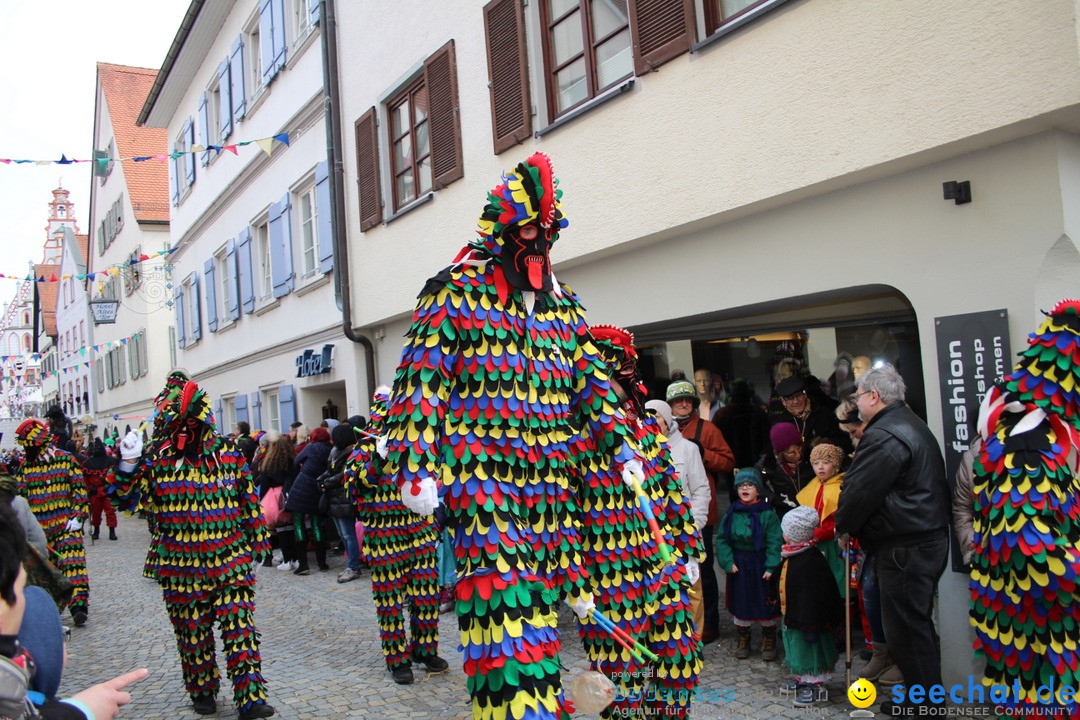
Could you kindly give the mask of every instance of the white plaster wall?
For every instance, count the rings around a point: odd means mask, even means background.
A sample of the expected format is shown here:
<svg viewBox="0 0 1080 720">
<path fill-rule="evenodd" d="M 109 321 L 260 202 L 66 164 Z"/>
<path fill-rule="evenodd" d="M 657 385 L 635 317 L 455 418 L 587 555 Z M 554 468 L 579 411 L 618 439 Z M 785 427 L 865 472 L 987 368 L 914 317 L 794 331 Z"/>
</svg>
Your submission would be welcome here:
<svg viewBox="0 0 1080 720">
<path fill-rule="evenodd" d="M 1064 122 L 1074 124 L 1080 86 L 1073 1 L 978 3 L 865 3 L 849 0 L 791 2 L 693 56 L 683 56 L 638 80 L 632 91 L 545 135 L 499 157 L 493 156 L 481 1 L 447 4 L 383 2 L 339 3 L 343 124 L 349 131 L 345 140 L 347 206 L 354 289 L 353 308 L 358 325 L 377 324 L 409 310 L 415 289 L 469 241 L 487 189 L 498 181 L 499 173 L 537 148 L 550 152 L 563 183 L 570 228 L 554 250 L 555 259 L 566 261 L 663 240 L 691 228 L 916 167 Z M 456 42 L 465 178 L 436 193 L 434 202 L 361 236 L 358 232 L 353 121 L 398 85 L 407 72 L 452 37 Z M 534 98 L 542 97 L 536 29 L 537 3 L 527 6 Z M 934 206 L 933 219 L 946 212 L 940 197 L 940 176 L 925 186 L 926 201 Z M 372 41 L 406 25 L 393 44 Z M 386 142 L 379 149 L 386 179 Z"/>
</svg>

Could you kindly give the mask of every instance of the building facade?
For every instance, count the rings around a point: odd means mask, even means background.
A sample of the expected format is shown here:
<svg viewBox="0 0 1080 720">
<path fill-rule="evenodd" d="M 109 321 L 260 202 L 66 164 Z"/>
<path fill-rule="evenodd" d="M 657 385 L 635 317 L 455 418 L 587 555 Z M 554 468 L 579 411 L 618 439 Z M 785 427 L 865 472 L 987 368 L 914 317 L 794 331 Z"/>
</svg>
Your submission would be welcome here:
<svg viewBox="0 0 1080 720">
<path fill-rule="evenodd" d="M 361 370 L 362 354 L 345 339 L 335 296 L 335 260 L 330 225 L 322 59 L 318 4 L 303 0 L 247 0 L 243 2 L 193 3 L 139 116 L 141 126 L 165 128 L 172 155 L 170 186 L 174 322 L 179 364 L 215 398 L 218 427 L 229 433 L 239 419 L 264 430 L 286 430 L 295 420 L 316 427 L 326 415 L 341 418 L 366 410 L 369 400 Z"/>
<path fill-rule="evenodd" d="M 167 135 L 163 129 L 138 127 L 135 120 L 158 73 L 154 70 L 98 62 L 95 93 L 94 162 L 90 191 L 91 219 L 85 292 L 91 302 L 100 303 L 97 320 L 83 308 L 90 321 L 87 352 L 79 348 L 77 362 L 92 362 L 92 369 L 81 388 L 93 410 L 94 422 L 105 433 L 133 428 L 152 413 L 151 401 L 176 363 L 176 351 L 172 331 L 172 301 L 169 247 L 168 165 L 152 158 L 167 153 Z"/>
<path fill-rule="evenodd" d="M 86 256 L 88 241 L 87 235 L 77 235 L 70 229 L 64 229 L 58 279 L 55 285 L 55 294 L 56 352 L 59 371 L 56 388 L 57 397 L 44 397 L 47 406 L 59 405 L 69 417 L 77 421 L 84 416 L 92 415 L 90 386 L 92 354 L 88 341 L 92 338 L 87 293 L 83 279 L 87 273 Z"/>
<path fill-rule="evenodd" d="M 353 329 L 374 341 L 377 380 L 391 381 L 417 291 L 469 241 L 484 202 L 502 172 L 538 149 L 552 156 L 569 224 L 553 251 L 554 272 L 580 295 L 592 323 L 615 323 L 635 330 L 645 372 L 659 390 L 675 370 L 709 369 L 723 378 L 747 377 L 765 401 L 780 370 L 793 360 L 821 379 L 833 378 L 843 356 L 895 363 L 909 384 L 908 400 L 955 456 L 947 388 L 950 347 L 937 333 L 960 317 L 989 317 L 1005 325 L 996 337 L 999 362 L 985 362 L 990 372 L 1007 371 L 1037 319 L 1061 297 L 1077 296 L 1080 160 L 1080 52 L 1071 2 L 938 3 L 872 4 L 846 0 L 681 1 L 644 4 L 501 0 L 413 5 L 384 2 L 333 3 L 337 14 L 345 228 Z M 941 583 L 938 613 L 947 685 L 976 672 L 967 620 L 967 575 L 949 570 Z M 986 389 L 969 376 L 972 403 Z"/>
</svg>

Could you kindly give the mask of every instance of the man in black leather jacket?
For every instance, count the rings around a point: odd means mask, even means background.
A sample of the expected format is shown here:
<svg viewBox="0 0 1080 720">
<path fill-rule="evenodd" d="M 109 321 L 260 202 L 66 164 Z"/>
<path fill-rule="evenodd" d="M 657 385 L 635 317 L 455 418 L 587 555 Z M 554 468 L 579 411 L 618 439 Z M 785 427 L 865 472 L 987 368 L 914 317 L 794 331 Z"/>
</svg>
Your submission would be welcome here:
<svg viewBox="0 0 1080 720">
<path fill-rule="evenodd" d="M 904 402 L 905 384 L 894 367 L 887 365 L 866 372 L 858 380 L 857 402 L 860 416 L 867 423 L 852 465 L 846 473 L 835 516 L 837 534 L 857 537 L 865 550 L 873 556 L 881 597 L 882 618 L 890 652 L 910 688 L 917 684 L 928 690 L 932 685 L 941 684 L 940 645 L 931 614 L 937 583 L 945 568 L 948 553 L 947 534 L 951 498 L 939 443 L 926 425 Z M 882 703 L 881 713 L 892 714 L 891 702 Z"/>
</svg>

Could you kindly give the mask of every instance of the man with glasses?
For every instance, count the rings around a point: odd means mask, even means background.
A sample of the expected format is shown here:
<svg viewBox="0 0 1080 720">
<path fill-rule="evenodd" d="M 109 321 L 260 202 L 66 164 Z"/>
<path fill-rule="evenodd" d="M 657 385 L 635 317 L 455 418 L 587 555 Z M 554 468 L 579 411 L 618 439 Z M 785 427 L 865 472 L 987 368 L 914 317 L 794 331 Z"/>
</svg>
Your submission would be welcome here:
<svg viewBox="0 0 1080 720">
<path fill-rule="evenodd" d="M 833 407 L 828 404 L 828 398 L 821 392 L 819 397 L 811 398 L 806 382 L 801 376 L 795 375 L 782 379 L 775 387 L 774 392 L 780 399 L 787 417 L 782 414 L 774 421 L 774 425 L 780 422 L 793 423 L 799 431 L 803 445 L 803 457 L 809 457 L 812 441 L 819 438 L 842 448 L 846 455 L 852 451 L 850 439 L 846 433 L 840 429 Z"/>
<path fill-rule="evenodd" d="M 917 685 L 927 688 L 941 684 L 940 645 L 931 614 L 937 583 L 945 568 L 948 551 L 947 537 L 951 495 L 945 476 L 945 466 L 938 442 L 924 422 L 904 403 L 906 386 L 898 372 L 890 364 L 869 370 L 859 378 L 856 398 L 859 415 L 866 423 L 853 463 L 846 473 L 835 517 L 837 534 L 856 537 L 873 560 L 880 597 L 882 621 L 890 653 L 909 687 Z M 879 713 L 896 714 L 891 702 L 884 702 Z"/>
</svg>

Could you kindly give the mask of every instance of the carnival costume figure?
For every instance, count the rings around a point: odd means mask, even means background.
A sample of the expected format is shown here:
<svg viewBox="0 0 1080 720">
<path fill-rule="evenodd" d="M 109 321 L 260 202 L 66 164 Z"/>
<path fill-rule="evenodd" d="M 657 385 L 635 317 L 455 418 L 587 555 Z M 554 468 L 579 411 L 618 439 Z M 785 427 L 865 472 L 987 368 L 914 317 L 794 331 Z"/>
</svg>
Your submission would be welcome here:
<svg viewBox="0 0 1080 720">
<path fill-rule="evenodd" d="M 32 511 L 44 530 L 54 564 L 73 583 L 75 590 L 68 607 L 76 626 L 86 623 L 89 609 L 89 589 L 83 533 L 83 525 L 88 516 L 88 499 L 81 467 L 73 455 L 54 446 L 47 424 L 38 419 L 32 418 L 22 422 L 16 430 L 16 439 L 26 456 L 18 475 L 18 492 L 25 497 Z"/>
<path fill-rule="evenodd" d="M 639 662 L 608 633 L 589 623 L 581 623 L 580 634 L 593 668 L 607 675 L 621 690 L 604 717 L 644 716 L 685 717 L 701 666 L 700 647 L 688 596 L 704 554 L 688 500 L 684 497 L 667 444 L 656 417 L 644 411 L 646 391 L 637 369 L 633 335 L 620 327 L 594 325 L 591 332 L 620 397 L 626 426 L 638 445 L 645 475 L 640 484 L 658 520 L 665 544 L 675 552 L 670 562 L 664 561 L 633 489 L 617 474 L 609 457 L 596 452 L 591 436 L 584 432 L 573 442 L 572 451 L 579 476 L 575 488 L 583 515 L 581 534 L 584 556 L 592 578 L 597 609 L 659 657 L 655 662 Z"/>
<path fill-rule="evenodd" d="M 1022 711 L 1032 702 L 1044 716 L 1076 717 L 1080 712 L 1076 698 L 1059 692 L 1064 687 L 1080 688 L 1080 593 L 1077 586 L 1080 569 L 1080 435 L 1080 300 L 1062 300 L 1029 338 L 1029 344 L 1014 371 L 986 394 L 977 425 L 985 441 L 974 463 L 974 554 L 971 571 L 971 618 L 976 630 L 975 650 L 986 660 L 984 684 L 1009 688 L 1007 701 L 990 694 L 995 703 Z M 1038 691 L 1044 685 L 1055 689 L 1054 701 Z"/>
<path fill-rule="evenodd" d="M 385 460 L 377 453 L 373 442 L 359 443 L 346 464 L 345 481 L 364 526 L 363 551 L 371 571 L 373 599 L 377 610 L 381 643 L 388 668 L 398 684 L 407 684 L 413 681 L 412 662 L 422 663 L 431 671 L 441 672 L 448 669 L 448 663 L 438 655 L 439 582 L 437 549 L 438 535 L 433 518 L 416 514 L 402 503 L 400 489 L 384 471 Z M 376 435 L 382 433 L 390 389 L 382 385 L 376 390 L 370 409 L 368 431 Z"/>
<path fill-rule="evenodd" d="M 141 497 L 141 506 L 152 519 L 156 533 L 151 543 L 157 554 L 156 575 L 175 634 L 187 692 L 191 695 L 196 713 L 215 713 L 220 677 L 215 655 L 214 623 L 219 625 L 235 702 L 241 720 L 273 716 L 274 708 L 267 703 L 259 650 L 259 634 L 253 619 L 255 604 L 255 563 L 269 550 L 269 540 L 252 477 L 241 450 L 214 430 L 209 398 L 195 383 L 174 372 L 159 399 L 150 450 L 140 459 L 143 444 L 134 430 L 121 442 L 121 459 L 113 489 L 122 498 Z"/>
<path fill-rule="evenodd" d="M 455 262 L 429 281 L 421 292 L 395 381 L 387 419 L 388 471 L 401 489 L 404 503 L 421 514 L 432 514 L 441 497 L 453 541 L 458 581 L 455 592 L 467 684 L 476 718 L 554 718 L 566 715 L 559 673 L 557 604 L 565 595 L 580 617 L 588 617 L 593 605 L 587 577 L 582 570 L 577 515 L 570 489 L 569 442 L 580 427 L 589 430 L 600 453 L 612 456 L 616 471 L 641 474 L 640 465 L 577 297 L 553 277 L 548 250 L 566 224 L 560 205 L 560 195 L 549 158 L 539 152 L 503 175 L 503 182 L 491 191 L 479 222 L 479 239 L 459 253 Z"/>
</svg>

